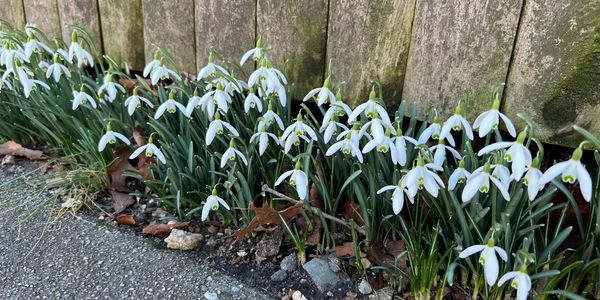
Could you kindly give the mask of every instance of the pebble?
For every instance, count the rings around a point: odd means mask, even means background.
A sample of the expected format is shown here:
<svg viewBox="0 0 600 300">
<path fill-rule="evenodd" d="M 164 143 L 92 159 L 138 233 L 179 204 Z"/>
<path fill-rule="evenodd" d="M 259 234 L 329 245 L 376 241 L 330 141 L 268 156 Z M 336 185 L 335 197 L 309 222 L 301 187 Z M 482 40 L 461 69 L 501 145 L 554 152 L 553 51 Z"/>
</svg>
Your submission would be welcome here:
<svg viewBox="0 0 600 300">
<path fill-rule="evenodd" d="M 327 259 L 313 258 L 312 260 L 303 265 L 303 267 L 309 275 L 312 280 L 315 284 L 318 289 L 323 293 L 325 293 L 335 287 L 341 280 L 337 274 L 331 271 L 328 265 Z"/>
<path fill-rule="evenodd" d="M 330 269 L 335 273 L 337 273 L 341 271 L 339 258 L 335 257 L 329 257 L 328 260 L 328 264 Z"/>
<path fill-rule="evenodd" d="M 298 264 L 298 259 L 296 253 L 292 253 L 287 256 L 281 261 L 280 266 L 281 270 L 283 270 L 289 272 L 293 272 L 296 268 Z"/>
<path fill-rule="evenodd" d="M 212 225 L 208 227 L 207 230 L 210 234 L 214 234 L 218 232 L 218 228 L 216 226 L 212 226 Z"/>
<path fill-rule="evenodd" d="M 217 244 L 216 240 L 213 238 L 211 237 L 207 239 L 206 244 L 207 246 L 211 247 L 215 247 Z"/>
<path fill-rule="evenodd" d="M 287 272 L 284 270 L 279 270 L 277 271 L 271 275 L 270 279 L 273 281 L 277 282 L 285 280 L 287 277 Z"/>
<path fill-rule="evenodd" d="M 372 292 L 372 288 L 368 281 L 364 278 L 363 278 L 359 284 L 358 287 L 359 292 L 364 295 L 368 295 L 369 294 Z"/>
<path fill-rule="evenodd" d="M 203 239 L 203 235 L 191 233 L 186 231 L 177 229 L 173 229 L 168 237 L 163 240 L 167 243 L 167 247 L 171 249 L 187 250 L 191 250 L 197 247 Z"/>
<path fill-rule="evenodd" d="M 208 300 L 217 300 L 218 298 L 217 294 L 216 293 L 207 291 L 207 292 L 204 293 L 204 297 Z"/>
</svg>

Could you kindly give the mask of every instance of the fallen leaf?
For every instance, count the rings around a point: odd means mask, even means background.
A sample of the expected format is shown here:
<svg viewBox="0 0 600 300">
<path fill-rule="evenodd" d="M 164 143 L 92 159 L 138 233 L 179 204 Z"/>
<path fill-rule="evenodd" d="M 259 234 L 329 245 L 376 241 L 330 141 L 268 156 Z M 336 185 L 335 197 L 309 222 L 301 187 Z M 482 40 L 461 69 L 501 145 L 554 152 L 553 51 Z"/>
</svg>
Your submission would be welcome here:
<svg viewBox="0 0 600 300">
<path fill-rule="evenodd" d="M 128 184 L 128 178 L 125 174 L 126 171 L 137 171 L 143 178 L 148 179 L 149 175 L 148 169 L 149 165 L 153 160 L 143 155 L 138 156 L 138 162 L 135 168 L 129 161 L 129 157 L 133 151 L 128 145 L 119 145 L 113 149 L 113 153 L 117 158 L 108 165 L 107 170 L 111 184 L 111 188 L 120 192 L 130 192 L 131 190 Z"/>
<path fill-rule="evenodd" d="M 131 195 L 124 193 L 116 191 L 111 191 L 111 195 L 113 199 L 113 205 L 112 205 L 114 212 L 114 214 L 118 214 L 122 212 L 129 206 L 135 203 L 135 201 Z"/>
<path fill-rule="evenodd" d="M 399 240 L 388 240 L 384 242 L 385 246 L 385 248 L 391 255 L 395 257 L 399 255 L 404 251 L 405 251 L 405 245 L 403 241 Z"/>
<path fill-rule="evenodd" d="M 310 246 L 314 246 L 320 243 L 321 239 L 321 229 L 322 225 L 319 217 L 315 215 L 313 215 L 312 220 L 312 231 L 310 231 L 305 241 L 306 245 Z"/>
<path fill-rule="evenodd" d="M 354 221 L 357 225 L 362 226 L 364 225 L 364 221 L 361 214 L 361 210 L 360 205 L 359 205 L 355 203 L 345 201 L 341 203 L 340 209 L 340 213 L 347 218 L 350 219 L 354 220 Z"/>
<path fill-rule="evenodd" d="M 314 183 L 311 185 L 310 194 L 310 205 L 319 209 L 322 210 L 324 209 L 324 206 L 322 201 L 321 196 L 315 184 Z"/>
<path fill-rule="evenodd" d="M 352 242 L 345 242 L 341 245 L 335 246 L 333 249 L 337 257 L 349 256 L 354 257 L 355 255 L 355 250 L 354 243 Z M 366 253 L 362 252 L 360 252 L 360 256 L 362 257 L 366 257 Z"/>
<path fill-rule="evenodd" d="M 0 145 L 0 155 L 5 155 L 22 156 L 27 158 L 31 160 L 38 160 L 43 159 L 43 152 L 38 150 L 34 150 L 28 149 L 17 143 L 13 141 L 8 141 Z"/>
<path fill-rule="evenodd" d="M 136 222 L 132 215 L 124 214 L 122 214 L 115 217 L 115 219 L 119 224 L 128 225 L 135 225 L 136 223 Z"/>
<path fill-rule="evenodd" d="M 171 233 L 172 229 L 180 229 L 184 228 L 189 225 L 190 222 L 182 222 L 176 221 L 176 222 L 165 224 L 151 224 L 143 228 L 142 232 L 143 234 L 152 235 L 158 235 Z"/>
<path fill-rule="evenodd" d="M 276 255 L 279 253 L 279 249 L 282 241 L 283 235 L 283 231 L 279 228 L 280 229 L 275 231 L 269 234 L 264 234 L 259 242 L 255 245 L 255 261 L 259 264 L 267 259 Z"/>
<path fill-rule="evenodd" d="M 303 203 L 299 203 L 289 207 L 281 211 L 277 211 L 269 206 L 268 204 L 265 204 L 261 207 L 256 207 L 251 203 L 248 209 L 254 211 L 255 215 L 246 228 L 237 230 L 234 234 L 236 241 L 242 238 L 247 234 L 251 233 L 254 229 L 261 225 L 271 224 L 276 225 L 280 225 L 281 223 L 280 215 L 286 221 L 291 219 L 300 213 Z"/>
</svg>

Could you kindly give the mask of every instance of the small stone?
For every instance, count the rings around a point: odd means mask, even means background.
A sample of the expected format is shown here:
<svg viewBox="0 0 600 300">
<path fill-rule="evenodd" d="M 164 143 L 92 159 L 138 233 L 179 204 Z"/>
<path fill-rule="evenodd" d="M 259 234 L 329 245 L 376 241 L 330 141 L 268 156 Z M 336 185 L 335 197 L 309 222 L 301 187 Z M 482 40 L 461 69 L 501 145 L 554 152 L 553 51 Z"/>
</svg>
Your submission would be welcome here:
<svg viewBox="0 0 600 300">
<path fill-rule="evenodd" d="M 335 287 L 340 281 L 340 279 L 336 273 L 332 272 L 328 265 L 327 259 L 314 258 L 307 263 L 303 265 L 303 267 L 309 275 L 316 286 L 323 294 Z"/>
<path fill-rule="evenodd" d="M 394 288 L 390 287 L 386 287 L 375 291 L 373 295 L 369 296 L 370 299 L 379 300 L 392 300 L 393 298 L 394 292 Z"/>
<path fill-rule="evenodd" d="M 217 294 L 216 293 L 207 291 L 207 292 L 204 293 L 204 297 L 208 300 L 217 300 L 218 298 Z"/>
<path fill-rule="evenodd" d="M 281 261 L 280 266 L 281 270 L 283 270 L 289 272 L 293 272 L 296 268 L 298 263 L 298 259 L 296 254 L 295 253 L 291 253 L 291 254 L 287 256 Z"/>
<path fill-rule="evenodd" d="M 4 166 L 5 165 L 11 165 L 15 164 L 15 157 L 12 155 L 6 155 L 2 160 L 0 164 L 0 165 Z"/>
<path fill-rule="evenodd" d="M 197 247 L 202 240 L 203 240 L 203 236 L 199 234 L 196 234 L 181 230 L 177 229 L 173 229 L 168 237 L 163 240 L 167 243 L 167 247 L 171 249 L 187 250 L 191 250 Z"/>
<path fill-rule="evenodd" d="M 340 262 L 339 258 L 335 257 L 328 257 L 328 263 L 329 267 L 333 272 L 337 273 L 341 271 Z"/>
<path fill-rule="evenodd" d="M 298 291 L 295 291 L 292 295 L 292 300 L 307 300 L 307 299 L 301 292 L 297 290 Z"/>
<path fill-rule="evenodd" d="M 330 291 L 328 291 L 326 294 L 327 297 L 331 298 L 335 295 Z"/>
<path fill-rule="evenodd" d="M 212 226 L 212 225 L 208 227 L 207 230 L 210 234 L 214 234 L 218 232 L 218 227 L 214 226 Z"/>
<path fill-rule="evenodd" d="M 287 272 L 284 270 L 279 270 L 277 271 L 271 275 L 270 279 L 273 281 L 277 282 L 285 280 L 287 277 Z"/>
<path fill-rule="evenodd" d="M 300 281 L 300 284 L 306 284 L 307 282 L 308 281 L 304 278 L 303 277 Z"/>
<path fill-rule="evenodd" d="M 207 239 L 206 244 L 207 246 L 211 247 L 215 247 L 217 245 L 217 241 L 213 238 L 211 237 Z"/>
<path fill-rule="evenodd" d="M 228 228 L 224 229 L 224 232 L 225 236 L 231 236 L 233 234 L 233 230 L 231 228 Z"/>
<path fill-rule="evenodd" d="M 359 284 L 358 287 L 359 292 L 364 295 L 368 295 L 369 294 L 372 292 L 372 288 L 368 281 L 364 278 L 363 278 Z"/>
</svg>

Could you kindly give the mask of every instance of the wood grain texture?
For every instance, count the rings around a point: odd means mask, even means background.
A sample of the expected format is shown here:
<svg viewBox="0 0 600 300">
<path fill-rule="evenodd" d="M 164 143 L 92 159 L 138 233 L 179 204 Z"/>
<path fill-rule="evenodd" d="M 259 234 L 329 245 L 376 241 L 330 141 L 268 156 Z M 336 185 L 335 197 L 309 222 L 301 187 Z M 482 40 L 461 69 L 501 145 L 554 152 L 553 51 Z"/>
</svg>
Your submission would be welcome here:
<svg viewBox="0 0 600 300">
<path fill-rule="evenodd" d="M 25 17 L 23 4 L 23 0 L 0 0 L 0 19 L 4 20 L 10 23 L 14 27 L 19 30 L 23 30 L 25 25 Z"/>
<path fill-rule="evenodd" d="M 467 117 L 472 122 L 479 113 L 486 110 L 492 105 L 492 89 L 505 81 L 523 0 L 494 1 L 490 0 L 472 1 L 452 0 L 436 1 L 418 0 L 415 15 L 403 94 L 403 99 L 412 102 L 417 102 L 419 115 L 421 118 L 428 114 L 432 118 L 431 109 L 436 108 L 444 119 L 452 114 L 458 102 L 468 93 Z"/>
<path fill-rule="evenodd" d="M 571 1 L 527 0 L 516 44 L 513 63 L 509 75 L 504 107 L 506 112 L 514 119 L 517 113 L 522 112 L 530 116 L 536 126 L 536 133 L 543 141 L 562 145 L 575 146 L 582 140 L 581 136 L 572 129 L 572 125 L 579 125 L 600 136 L 600 61 L 600 1 Z"/>
<path fill-rule="evenodd" d="M 305 0 L 301 1 L 291 0 L 258 0 L 257 15 L 257 23 L 258 33 L 263 35 L 264 45 L 271 48 L 268 55 L 274 62 L 274 66 L 281 69 L 285 69 L 290 81 L 296 84 L 294 98 L 302 99 L 309 90 L 323 84 L 323 74 L 325 66 L 325 61 L 327 37 L 328 0 Z"/>
<path fill-rule="evenodd" d="M 59 19 L 57 0 L 23 0 L 26 22 L 34 24 L 50 38 L 62 38 L 61 25 Z"/>
<path fill-rule="evenodd" d="M 345 101 L 354 106 L 367 100 L 371 85 L 371 80 L 376 79 L 382 83 L 385 102 L 393 106 L 401 101 L 401 95 L 406 69 L 415 4 L 415 0 L 331 0 L 329 18 L 327 48 L 327 62 L 331 61 L 334 75 L 334 81 L 345 82 L 342 89 Z"/>
<path fill-rule="evenodd" d="M 196 56 L 194 30 L 194 1 L 190 0 L 143 0 L 142 4 L 144 27 L 144 43 L 146 62 L 151 60 L 156 49 L 155 44 L 165 47 L 171 54 L 179 68 L 183 71 L 192 73 L 196 73 Z"/>
<path fill-rule="evenodd" d="M 62 37 L 64 41 L 70 41 L 72 30 L 69 26 L 72 25 L 77 25 L 84 28 L 89 33 L 94 45 L 98 51 L 102 52 L 102 43 L 100 29 L 100 25 L 97 0 L 58 0 L 58 6 L 59 16 L 62 32 Z"/>
<path fill-rule="evenodd" d="M 225 59 L 237 64 L 245 52 L 250 49 L 255 47 L 255 25 L 256 4 L 255 0 L 206 0 L 202 1 L 195 1 L 196 56 L 197 66 L 198 69 L 202 68 L 208 61 L 208 56 L 212 48 Z M 243 70 L 248 73 L 252 71 L 254 67 L 251 63 L 246 63 Z"/>
<path fill-rule="evenodd" d="M 130 0 L 126 1 L 118 0 L 99 0 L 99 4 L 101 27 L 103 32 L 102 36 L 104 48 L 104 52 L 110 56 L 122 65 L 126 61 L 132 70 L 142 70 L 144 66 L 144 31 L 141 0 Z"/>
</svg>

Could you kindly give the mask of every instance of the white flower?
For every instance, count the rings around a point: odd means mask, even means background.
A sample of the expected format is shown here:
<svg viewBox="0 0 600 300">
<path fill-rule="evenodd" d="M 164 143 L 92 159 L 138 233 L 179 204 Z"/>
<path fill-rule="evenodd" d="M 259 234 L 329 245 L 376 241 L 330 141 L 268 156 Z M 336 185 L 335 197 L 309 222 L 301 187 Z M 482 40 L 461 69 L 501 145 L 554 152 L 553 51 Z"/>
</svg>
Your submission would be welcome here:
<svg viewBox="0 0 600 300">
<path fill-rule="evenodd" d="M 289 177 L 289 183 L 293 186 L 295 186 L 298 195 L 301 200 L 306 200 L 308 189 L 308 178 L 306 174 L 301 170 L 300 162 L 298 161 L 295 166 L 295 169 L 284 172 L 275 182 L 275 187 L 282 183 L 285 179 Z"/>
<path fill-rule="evenodd" d="M 221 168 L 225 167 L 228 161 L 234 161 L 236 157 L 236 156 L 240 158 L 245 165 L 249 165 L 243 153 L 236 149 L 235 144 L 233 138 L 230 142 L 230 146 L 229 147 L 223 154 L 221 160 Z"/>
<path fill-rule="evenodd" d="M 351 133 L 347 133 L 345 138 L 333 144 L 326 152 L 326 156 L 330 156 L 334 154 L 340 150 L 346 155 L 350 154 L 351 156 L 356 157 L 362 164 L 363 160 L 363 156 L 357 144 L 352 141 Z"/>
<path fill-rule="evenodd" d="M 258 86 L 259 97 L 270 94 L 275 94 L 279 99 L 281 105 L 285 107 L 287 103 L 287 93 L 284 85 L 288 83 L 285 77 L 280 71 L 269 66 L 270 62 L 263 58 L 261 63 L 261 67 L 254 71 L 250 76 L 248 82 L 248 86 L 253 87 Z"/>
<path fill-rule="evenodd" d="M 154 107 L 152 103 L 147 99 L 137 94 L 137 88 L 138 87 L 134 88 L 133 95 L 129 97 L 125 100 L 124 105 L 127 106 L 129 115 L 133 115 L 133 114 L 137 108 L 141 107 L 141 102 L 143 102 L 147 104 L 150 108 Z"/>
<path fill-rule="evenodd" d="M 502 248 L 495 246 L 493 238 L 489 238 L 487 245 L 474 245 L 469 247 L 464 250 L 459 254 L 459 258 L 465 258 L 471 255 L 476 253 L 481 252 L 479 262 L 484 267 L 485 279 L 489 286 L 493 286 L 497 279 L 499 272 L 499 263 L 495 253 L 499 255 L 502 260 L 507 261 L 507 253 Z"/>
<path fill-rule="evenodd" d="M 443 138 L 440 138 L 437 145 L 430 147 L 430 151 L 434 152 L 434 159 L 433 164 L 440 168 L 442 167 L 446 157 L 446 151 L 449 151 L 457 160 L 461 159 L 461 155 L 458 152 L 458 151 L 453 148 L 446 145 Z"/>
<path fill-rule="evenodd" d="M 174 80 L 181 81 L 181 77 L 174 71 L 165 67 L 161 60 L 159 63 L 156 67 L 154 67 L 150 74 L 150 77 L 152 85 L 156 85 L 160 80 L 170 79 L 172 76 Z"/>
<path fill-rule="evenodd" d="M 25 55 L 20 49 L 14 49 L 8 48 L 3 51 L 0 55 L 0 65 L 4 65 L 6 67 L 6 71 L 12 71 L 14 68 L 15 63 L 20 64 L 24 62 L 29 62 L 28 58 Z"/>
<path fill-rule="evenodd" d="M 73 58 L 76 58 L 78 67 L 81 68 L 87 65 L 93 67 L 94 63 L 93 59 L 90 53 L 81 47 L 81 46 L 77 41 L 77 36 L 76 32 L 72 32 L 72 42 L 69 48 L 69 61 L 72 62 L 74 61 Z"/>
<path fill-rule="evenodd" d="M 536 197 L 539 191 L 541 191 L 545 186 L 541 184 L 540 180 L 543 174 L 539 169 L 540 163 L 537 157 L 533 160 L 531 167 L 530 165 L 528 169 L 523 178 L 523 184 L 527 186 L 528 195 L 530 200 L 533 201 Z"/>
<path fill-rule="evenodd" d="M 348 130 L 348 128 L 343 124 L 339 122 L 337 122 L 337 116 L 334 116 L 332 120 L 329 121 L 326 126 L 322 126 L 319 130 L 320 132 L 324 132 L 323 138 L 325 143 L 328 143 L 337 131 L 338 127 L 344 130 Z"/>
<path fill-rule="evenodd" d="M 123 86 L 119 84 L 112 81 L 112 75 L 106 75 L 103 80 L 103 84 L 99 87 L 98 91 L 98 95 L 105 93 L 105 99 L 106 99 L 110 102 L 114 101 L 117 95 L 117 92 L 120 91 L 121 93 L 125 93 L 125 90 Z"/>
<path fill-rule="evenodd" d="M 49 86 L 45 83 L 41 81 L 29 78 L 29 70 L 28 70 L 24 67 L 17 67 L 16 70 L 18 77 L 19 80 L 23 87 L 24 95 L 27 99 L 30 95 L 31 91 L 35 89 L 37 85 L 39 85 L 48 90 Z"/>
<path fill-rule="evenodd" d="M 478 152 L 478 157 L 496 150 L 508 148 L 504 155 L 504 159 L 509 162 L 511 162 L 512 176 L 516 182 L 520 180 L 526 170 L 532 164 L 532 157 L 528 148 L 523 145 L 526 135 L 526 131 L 522 131 L 515 142 L 498 142 L 487 146 L 483 148 Z"/>
<path fill-rule="evenodd" d="M 218 71 L 226 75 L 229 75 L 229 72 L 224 68 L 214 63 L 214 56 L 212 52 L 209 55 L 208 61 L 209 61 L 207 65 L 202 68 L 199 72 L 197 76 L 197 80 L 201 80 L 207 77 L 212 76 L 216 76 Z"/>
<path fill-rule="evenodd" d="M 201 97 L 197 105 L 192 106 L 188 104 L 187 112 L 191 115 L 191 111 L 193 110 L 193 107 L 200 105 L 205 111 L 211 121 L 216 112 L 216 108 L 221 109 L 224 113 L 228 113 L 229 105 L 232 101 L 230 95 L 223 89 L 223 85 L 221 83 L 217 83 L 216 90 L 212 90 L 208 92 Z"/>
<path fill-rule="evenodd" d="M 54 62 L 53 64 L 48 66 L 46 72 L 46 78 L 50 78 L 52 76 L 55 82 L 59 82 L 62 73 L 63 74 L 64 73 L 66 77 L 70 78 L 71 74 L 68 68 L 65 66 L 59 63 L 58 56 L 59 58 L 58 54 L 54 54 Z"/>
<path fill-rule="evenodd" d="M 367 117 L 373 119 L 379 117 L 384 121 L 382 122 L 391 126 L 391 122 L 389 118 L 388 114 L 385 108 L 377 102 L 376 94 L 373 88 L 369 96 L 369 100 L 355 108 L 353 112 L 349 116 L 348 122 L 351 123 L 353 122 L 364 112 Z"/>
<path fill-rule="evenodd" d="M 308 125 L 303 122 L 303 118 L 300 112 L 294 123 L 287 127 L 280 138 L 281 145 L 285 145 L 285 153 L 287 153 L 291 147 L 292 144 L 297 145 L 299 144 L 299 138 L 302 138 L 308 142 L 309 141 L 305 134 L 307 134 L 311 139 L 315 141 L 318 139 L 316 134 L 312 128 Z"/>
<path fill-rule="evenodd" d="M 73 61 L 69 54 L 68 50 L 62 49 L 63 48 L 58 48 L 56 51 L 57 55 L 58 53 L 61 58 L 62 56 L 62 59 L 70 64 L 73 64 Z"/>
<path fill-rule="evenodd" d="M 423 158 L 420 154 L 417 159 L 417 163 L 415 167 L 407 173 L 403 181 L 402 186 L 408 189 L 408 195 L 413 198 L 417 193 L 418 190 L 425 188 L 427 192 L 434 197 L 438 196 L 440 187 L 446 187 L 439 176 L 428 168 L 436 168 L 431 164 L 425 165 Z"/>
<path fill-rule="evenodd" d="M 579 147 L 575 149 L 570 160 L 561 162 L 549 168 L 540 179 L 540 185 L 545 185 L 556 177 L 560 175 L 563 182 L 573 184 L 577 181 L 579 181 L 579 188 L 585 200 L 589 202 L 592 197 L 592 181 L 590 176 L 584 165 L 580 162 L 583 152 L 581 144 Z"/>
<path fill-rule="evenodd" d="M 393 127 L 390 122 L 383 120 L 378 118 L 377 113 L 375 113 L 375 116 L 369 121 L 362 126 L 360 132 L 360 136 L 364 135 L 369 128 L 374 140 L 376 140 L 381 143 L 384 138 L 385 132 L 389 130 L 392 134 L 396 135 L 396 131 Z"/>
<path fill-rule="evenodd" d="M 362 152 L 364 154 L 369 152 L 376 148 L 378 152 L 383 153 L 387 153 L 389 150 L 393 164 L 398 164 L 399 160 L 398 154 L 395 145 L 390 137 L 390 131 L 388 128 L 384 134 L 382 139 L 378 140 L 374 138 L 370 141 L 363 147 Z"/>
<path fill-rule="evenodd" d="M 499 98 L 496 96 L 491 109 L 479 115 L 474 122 L 473 127 L 475 129 L 479 128 L 479 137 L 483 137 L 487 135 L 492 129 L 498 128 L 499 122 L 499 117 L 503 120 L 509 133 L 514 137 L 516 136 L 516 131 L 514 126 L 510 119 L 503 113 L 499 112 L 500 102 Z"/>
<path fill-rule="evenodd" d="M 463 130 L 466 134 L 469 140 L 473 140 L 473 133 L 471 127 L 469 123 L 461 114 L 461 109 L 460 104 L 456 107 L 454 115 L 448 118 L 448 119 L 444 124 L 441 129 L 439 138 L 447 139 L 450 134 L 451 129 L 455 131 Z"/>
<path fill-rule="evenodd" d="M 279 139 L 272 133 L 266 131 L 266 126 L 263 126 L 260 132 L 253 134 L 250 140 L 250 144 L 251 143 L 257 139 L 258 139 L 259 143 L 259 155 L 263 155 L 268 146 L 269 137 L 270 137 L 277 143 L 279 143 Z"/>
<path fill-rule="evenodd" d="M 336 97 L 331 90 L 331 75 L 328 75 L 324 82 L 323 86 L 319 88 L 316 88 L 308 92 L 306 96 L 303 99 L 304 102 L 312 98 L 316 95 L 316 101 L 318 106 L 321 106 L 329 101 L 332 104 L 336 102 Z"/>
<path fill-rule="evenodd" d="M 206 133 L 206 145 L 210 145 L 214 139 L 217 134 L 221 136 L 224 132 L 224 128 L 228 130 L 231 134 L 237 137 L 239 134 L 237 130 L 230 124 L 221 120 L 219 112 L 217 112 L 213 121 L 209 125 L 208 129 Z"/>
<path fill-rule="evenodd" d="M 419 137 L 418 142 L 418 144 L 426 144 L 430 137 L 431 138 L 435 140 L 439 140 L 441 130 L 441 126 L 439 121 L 439 117 L 437 113 L 438 112 L 436 112 L 433 123 L 432 123 L 423 131 Z M 450 145 L 454 147 L 455 143 L 454 139 L 451 134 L 446 137 L 446 139 Z"/>
<path fill-rule="evenodd" d="M 36 40 L 33 36 L 33 34 L 29 35 L 28 40 L 24 45 L 24 53 L 26 58 L 29 59 L 34 52 L 37 53 L 41 52 L 43 50 L 49 53 L 52 53 L 52 50 L 47 46 L 43 43 Z"/>
<path fill-rule="evenodd" d="M 507 273 L 500 278 L 498 282 L 498 286 L 502 286 L 508 280 L 512 279 L 511 284 L 512 287 L 517 289 L 517 300 L 525 300 L 529 294 L 529 292 L 531 289 L 532 285 L 530 276 L 526 272 L 526 267 L 524 264 L 519 271 L 512 271 Z"/>
<path fill-rule="evenodd" d="M 352 127 L 342 132 L 337 136 L 337 140 L 340 140 L 350 134 L 351 140 L 358 148 L 360 144 L 360 141 L 363 135 L 367 136 L 368 140 L 373 138 L 368 134 L 360 130 L 360 123 L 354 123 Z"/>
<path fill-rule="evenodd" d="M 284 130 L 284 126 L 283 122 L 279 116 L 275 113 L 273 112 L 271 103 L 269 101 L 267 112 L 261 117 L 262 121 L 261 119 L 258 124 L 258 128 L 262 128 L 265 124 L 268 129 L 272 124 L 276 123 L 281 130 Z"/>
<path fill-rule="evenodd" d="M 259 37 L 256 43 L 256 47 L 246 52 L 242 57 L 240 61 L 240 66 L 244 65 L 245 62 L 251 57 L 255 60 L 261 59 L 260 58 L 263 52 L 263 47 L 262 36 L 259 36 Z"/>
<path fill-rule="evenodd" d="M 464 160 L 461 160 L 459 164 L 458 168 L 455 169 L 448 180 L 448 190 L 450 191 L 454 190 L 458 183 L 463 183 L 471 176 L 470 172 L 464 169 Z"/>
<path fill-rule="evenodd" d="M 183 114 L 186 114 L 186 109 L 184 105 L 174 100 L 174 92 L 169 93 L 169 99 L 165 102 L 160 105 L 157 110 L 155 114 L 154 119 L 158 119 L 167 111 L 172 114 L 176 112 L 178 108 Z"/>
<path fill-rule="evenodd" d="M 152 73 L 152 71 L 158 67 L 161 63 L 161 62 L 158 58 L 159 51 L 157 50 L 154 55 L 154 57 L 144 68 L 143 73 L 143 77 L 148 77 L 148 75 Z"/>
<path fill-rule="evenodd" d="M 349 115 L 353 112 L 352 111 L 348 105 L 343 102 L 339 100 L 335 102 L 331 104 L 331 105 L 325 113 L 323 119 L 321 129 L 322 132 L 323 128 L 327 127 L 331 121 L 335 119 L 337 120 L 336 117 L 340 117 L 345 115 Z"/>
<path fill-rule="evenodd" d="M 150 137 L 148 143 L 139 147 L 130 155 L 129 159 L 133 159 L 137 157 L 143 152 L 145 152 L 145 156 L 147 157 L 151 157 L 156 156 L 160 162 L 164 164 L 166 163 L 166 159 L 164 155 L 160 149 L 155 145 L 152 142 L 152 137 Z"/>
<path fill-rule="evenodd" d="M 262 112 L 263 107 L 262 106 L 262 101 L 255 95 L 253 87 L 252 89 L 251 87 L 245 99 L 244 104 L 244 110 L 246 113 L 250 111 L 251 108 L 256 108 L 258 112 Z"/>
<path fill-rule="evenodd" d="M 491 168 L 489 161 L 485 165 L 475 170 L 468 179 L 462 193 L 462 201 L 467 202 L 471 200 L 475 195 L 478 191 L 482 193 L 488 193 L 490 189 L 490 180 L 494 183 L 506 201 L 510 201 L 510 196 L 508 192 L 508 186 L 495 177 L 490 174 Z"/>
<path fill-rule="evenodd" d="M 407 156 L 407 142 L 409 142 L 413 144 L 413 145 L 417 145 L 418 143 L 416 140 L 411 137 L 403 135 L 401 130 L 399 127 L 396 132 L 396 136 L 391 139 L 394 144 L 395 148 L 395 152 L 397 153 L 398 157 L 397 163 L 403 166 L 406 164 Z"/>
<path fill-rule="evenodd" d="M 96 103 L 92 97 L 84 91 L 83 86 L 82 87 L 79 92 L 75 91 L 73 91 L 73 100 L 72 109 L 75 110 L 82 104 L 85 104 L 89 102 L 94 109 L 98 108 L 97 107 Z"/>
<path fill-rule="evenodd" d="M 219 205 L 221 205 L 227 209 L 228 210 L 230 210 L 230 207 L 228 205 L 221 197 L 217 196 L 217 194 L 216 187 L 214 187 L 211 195 L 207 197 L 206 201 L 203 207 L 201 219 L 201 221 L 203 221 L 207 220 L 210 211 L 216 211 L 219 209 Z"/>
<path fill-rule="evenodd" d="M 397 185 L 389 185 L 382 188 L 377 191 L 377 194 L 380 194 L 386 191 L 393 190 L 392 197 L 391 196 L 393 210 L 396 215 L 400 213 L 403 207 L 404 203 L 404 197 L 405 192 L 411 204 L 414 204 L 414 198 L 410 196 L 406 188 L 402 186 L 402 178 Z"/>
<path fill-rule="evenodd" d="M 117 138 L 125 143 L 125 144 L 130 145 L 130 142 L 128 138 L 121 134 L 117 132 L 113 132 L 109 123 L 107 127 L 107 131 L 102 137 L 99 142 L 98 147 L 98 151 L 103 151 L 105 148 L 107 144 L 112 144 L 116 143 L 117 139 Z"/>
<path fill-rule="evenodd" d="M 194 109 L 202 107 L 201 102 L 202 98 L 200 96 L 199 98 L 198 88 L 195 88 L 193 96 L 188 100 L 188 103 L 186 107 L 185 114 L 187 117 L 191 118 Z"/>
</svg>

